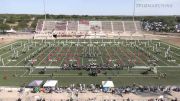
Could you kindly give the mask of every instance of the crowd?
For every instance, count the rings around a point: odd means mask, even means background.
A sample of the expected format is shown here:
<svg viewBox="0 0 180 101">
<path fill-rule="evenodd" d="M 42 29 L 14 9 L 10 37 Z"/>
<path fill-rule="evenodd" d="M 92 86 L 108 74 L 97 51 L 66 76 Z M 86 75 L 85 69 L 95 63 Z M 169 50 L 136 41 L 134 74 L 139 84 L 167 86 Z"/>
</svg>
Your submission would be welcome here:
<svg viewBox="0 0 180 101">
<path fill-rule="evenodd" d="M 175 97 L 173 98 L 172 99 L 173 95 L 171 95 L 171 92 L 180 92 L 180 87 L 176 86 L 147 86 L 137 85 L 133 84 L 133 86 L 120 87 L 116 88 L 111 88 L 107 91 L 104 91 L 102 87 L 101 86 L 97 86 L 92 84 L 86 88 L 85 84 L 81 85 L 81 84 L 78 86 L 76 86 L 73 84 L 68 87 L 52 89 L 48 89 L 48 91 L 43 92 L 45 93 L 58 94 L 58 93 L 61 94 L 66 93 L 70 94 L 69 99 L 64 100 L 59 100 L 62 101 L 82 101 L 80 100 L 70 100 L 70 99 L 74 99 L 78 98 L 81 99 L 81 94 L 87 94 L 87 99 L 86 101 L 118 101 L 117 98 L 117 97 L 122 99 L 124 100 L 122 101 L 136 101 L 136 99 L 130 96 L 128 97 L 130 98 L 125 98 L 123 97 L 129 94 L 132 94 L 144 97 L 151 96 L 155 96 L 148 99 L 142 101 L 178 101 L 178 98 Z M 99 98 L 88 96 L 90 93 L 94 94 L 98 94 L 98 93 L 115 95 L 116 97 L 112 98 L 113 97 L 108 98 L 102 97 L 105 99 L 101 100 L 96 100 Z M 36 101 L 50 101 L 45 99 L 47 98 L 40 97 L 38 97 Z M 25 88 L 20 88 L 22 89 L 18 90 L 19 93 L 23 93 L 26 91 Z M 22 101 L 22 98 L 20 97 L 16 100 L 18 101 Z M 34 90 L 31 90 L 31 93 L 35 93 L 37 94 L 39 92 L 34 92 Z M 166 97 L 168 96 L 172 96 L 171 99 Z M 2 93 L 2 89 L 0 89 L 0 94 Z M 4 101 L 2 100 L 0 98 L 0 101 Z M 140 101 L 142 100 L 137 100 Z M 8 92 L 10 92 L 9 90 Z M 53 99 L 52 97 L 51 99 Z M 54 99 L 53 101 L 55 101 Z"/>
<path fill-rule="evenodd" d="M 180 32 L 180 24 L 176 24 L 175 26 L 170 26 L 167 24 L 160 21 L 159 22 L 153 21 L 155 22 L 143 21 L 142 24 L 142 29 L 146 31 L 162 32 Z"/>
</svg>

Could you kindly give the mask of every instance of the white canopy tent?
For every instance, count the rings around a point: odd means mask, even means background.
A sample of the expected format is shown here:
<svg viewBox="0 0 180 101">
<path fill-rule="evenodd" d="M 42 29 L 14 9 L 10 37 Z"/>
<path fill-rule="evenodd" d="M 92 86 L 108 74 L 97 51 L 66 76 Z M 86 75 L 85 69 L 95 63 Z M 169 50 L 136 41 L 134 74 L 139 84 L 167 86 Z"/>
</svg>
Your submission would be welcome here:
<svg viewBox="0 0 180 101">
<path fill-rule="evenodd" d="M 45 88 L 51 88 L 55 89 L 57 87 L 58 83 L 58 81 L 56 80 L 47 80 L 43 86 Z"/>
<path fill-rule="evenodd" d="M 40 87 L 43 82 L 43 80 L 35 80 L 28 84 L 28 87 L 33 87 L 31 88 L 36 87 Z"/>
<path fill-rule="evenodd" d="M 103 92 L 112 92 L 112 88 L 114 88 L 114 84 L 113 81 L 102 81 Z"/>
<path fill-rule="evenodd" d="M 113 81 L 102 81 L 102 84 L 103 88 L 113 88 L 114 86 L 114 85 Z"/>
</svg>

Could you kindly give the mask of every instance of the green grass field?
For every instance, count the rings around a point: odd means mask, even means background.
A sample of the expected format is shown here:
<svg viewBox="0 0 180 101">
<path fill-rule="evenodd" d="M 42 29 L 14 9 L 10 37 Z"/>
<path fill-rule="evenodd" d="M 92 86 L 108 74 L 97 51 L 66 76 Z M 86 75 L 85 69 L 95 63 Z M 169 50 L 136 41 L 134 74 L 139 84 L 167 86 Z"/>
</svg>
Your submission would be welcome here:
<svg viewBox="0 0 180 101">
<path fill-rule="evenodd" d="M 109 39 L 70 39 L 66 40 L 65 39 L 61 40 L 20 40 L 10 44 L 0 47 L 0 86 L 20 86 L 26 84 L 32 80 L 40 79 L 44 80 L 53 79 L 59 80 L 59 86 L 65 86 L 74 83 L 76 84 L 81 83 L 90 84 L 92 83 L 97 84 L 101 84 L 101 81 L 109 79 L 113 80 L 116 86 L 131 85 L 134 83 L 145 85 L 179 85 L 180 75 L 180 48 L 176 46 L 172 45 L 156 40 L 131 40 Z M 147 69 L 138 69 L 133 67 L 143 67 L 141 66 L 152 67 L 156 67 L 158 71 L 157 74 L 151 71 L 145 74 L 142 73 L 147 71 Z M 91 67 L 99 72 L 97 76 L 90 76 L 88 75 L 90 71 L 88 71 Z M 159 76 L 164 72 L 167 76 L 163 77 Z M 40 72 L 45 71 L 43 74 Z"/>
</svg>

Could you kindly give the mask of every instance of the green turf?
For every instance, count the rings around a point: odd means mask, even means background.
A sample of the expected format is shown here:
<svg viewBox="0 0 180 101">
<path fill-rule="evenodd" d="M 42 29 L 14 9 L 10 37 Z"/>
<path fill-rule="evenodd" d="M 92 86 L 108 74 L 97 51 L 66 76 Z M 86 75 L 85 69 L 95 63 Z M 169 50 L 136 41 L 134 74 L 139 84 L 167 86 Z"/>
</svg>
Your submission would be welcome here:
<svg viewBox="0 0 180 101">
<path fill-rule="evenodd" d="M 144 85 L 178 85 L 180 84 L 179 80 L 180 76 L 179 71 L 180 73 L 180 69 L 176 70 L 178 69 L 165 68 L 158 70 L 161 72 L 167 73 L 167 77 L 165 78 L 157 78 L 157 75 L 149 73 L 148 75 L 136 74 L 140 71 L 133 71 L 133 70 L 128 72 L 127 70 L 119 71 L 106 71 L 108 75 L 100 74 L 96 77 L 92 77 L 87 75 L 87 71 L 47 71 L 47 74 L 38 74 L 37 72 L 31 73 L 33 74 L 28 75 L 28 71 L 23 77 L 20 76 L 24 74 L 25 70 L 21 68 L 11 70 L 11 68 L 7 69 L 8 68 L 5 69 L 3 68 L 4 71 L 0 71 L 0 85 L 3 86 L 20 86 L 24 84 L 26 84 L 31 81 L 37 79 L 37 80 L 41 79 L 43 80 L 54 79 L 59 81 L 59 86 L 66 86 L 73 83 L 76 84 L 82 83 L 89 84 L 93 83 L 96 84 L 101 84 L 101 81 L 104 80 L 113 80 L 116 86 L 120 86 L 131 85 L 134 83 Z M 54 73 L 54 75 L 52 78 L 51 73 Z M 79 75 L 80 72 L 82 72 L 82 75 Z M 5 80 L 4 77 L 7 77 Z"/>
<path fill-rule="evenodd" d="M 97 84 L 101 84 L 101 81 L 109 79 L 113 80 L 116 86 L 130 85 L 134 83 L 145 85 L 179 85 L 180 75 L 180 66 L 179 68 L 180 60 L 180 51 L 179 47 L 167 44 L 156 40 L 150 41 L 141 40 L 141 41 L 128 40 L 110 39 L 96 39 L 90 40 L 85 39 L 77 40 L 72 39 L 64 40 L 42 40 L 20 40 L 0 48 L 0 57 L 3 58 L 4 64 L 0 60 L 0 86 L 20 86 L 26 84 L 32 80 L 39 79 L 45 80 L 52 79 L 56 79 L 60 81 L 59 85 L 62 86 L 68 85 L 72 83 L 78 84 L 79 83 L 91 84 L 92 83 Z M 52 69 L 48 69 L 44 75 L 39 73 L 44 69 L 35 69 L 30 74 L 27 68 L 31 66 L 30 60 L 35 60 L 33 67 L 42 66 L 58 66 L 62 67 L 66 64 L 71 64 L 86 65 L 92 63 L 93 59 L 93 63 L 100 64 L 109 63 L 113 69 L 114 64 L 127 65 L 132 64 L 135 66 L 149 66 L 150 64 L 148 60 L 157 58 L 159 60 L 156 64 L 158 70 L 158 74 L 154 74 L 153 72 L 149 72 L 146 76 L 141 74 L 144 70 L 135 69 L 129 70 L 125 67 L 124 70 L 106 70 L 102 71 L 96 77 L 92 77 L 88 75 L 89 71 L 83 70 L 68 70 Z M 171 55 L 173 60 L 176 60 L 176 62 L 171 62 L 167 60 L 164 56 L 165 51 L 170 47 L 169 55 Z M 98 56 L 91 58 L 82 57 L 86 53 L 91 53 L 89 54 L 97 53 Z M 18 52 L 19 57 L 15 59 L 11 59 L 14 51 Z M 161 51 L 160 54 L 156 54 L 153 50 L 153 47 L 156 47 L 156 43 L 158 46 L 157 49 Z M 159 76 L 160 73 L 165 73 L 168 75 L 164 78 Z M 137 48 L 132 47 L 130 43 L 136 43 Z M 28 46 L 32 46 L 33 47 L 28 50 Z M 24 48 L 26 51 L 24 54 L 22 51 Z M 145 47 L 144 43 L 149 44 L 150 44 Z M 146 55 L 150 53 L 150 57 Z M 159 47 L 159 42 L 161 43 Z"/>
</svg>

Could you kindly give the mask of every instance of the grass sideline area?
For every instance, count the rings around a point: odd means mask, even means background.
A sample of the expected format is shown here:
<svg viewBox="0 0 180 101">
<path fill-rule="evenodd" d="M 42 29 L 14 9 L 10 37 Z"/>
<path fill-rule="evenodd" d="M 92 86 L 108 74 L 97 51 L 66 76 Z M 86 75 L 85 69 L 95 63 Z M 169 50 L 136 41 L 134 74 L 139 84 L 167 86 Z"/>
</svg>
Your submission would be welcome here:
<svg viewBox="0 0 180 101">
<path fill-rule="evenodd" d="M 66 86 L 72 84 L 72 83 L 77 84 L 81 83 L 82 84 L 101 84 L 101 81 L 110 79 L 114 81 L 115 86 L 124 86 L 131 85 L 134 83 L 141 85 L 179 85 L 180 73 L 180 51 L 179 47 L 162 42 L 158 40 L 132 40 L 110 39 L 64 39 L 60 40 L 19 40 L 1 47 L 0 50 L 0 86 L 20 86 L 25 85 L 33 80 L 43 79 L 41 80 L 55 79 L 59 81 L 59 86 Z M 157 74 L 144 68 L 140 69 L 136 69 L 132 67 L 157 67 Z M 98 76 L 89 76 L 91 69 L 89 68 L 97 68 L 94 70 L 98 71 Z M 167 76 L 161 76 L 161 74 L 165 74 Z M 41 68 L 35 68 L 37 67 L 43 67 Z"/>
</svg>

